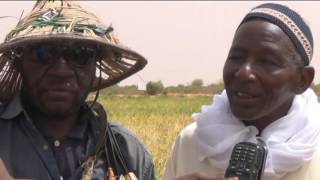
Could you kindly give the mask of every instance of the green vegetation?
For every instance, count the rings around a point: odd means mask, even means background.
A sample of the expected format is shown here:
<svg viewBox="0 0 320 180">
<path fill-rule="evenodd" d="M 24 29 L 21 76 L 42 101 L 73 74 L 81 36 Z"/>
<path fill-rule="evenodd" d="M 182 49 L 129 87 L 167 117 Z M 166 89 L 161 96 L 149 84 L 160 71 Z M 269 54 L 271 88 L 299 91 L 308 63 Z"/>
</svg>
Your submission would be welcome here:
<svg viewBox="0 0 320 180">
<path fill-rule="evenodd" d="M 170 86 L 164 87 L 163 83 L 160 81 L 151 81 L 147 82 L 146 86 L 146 90 L 139 90 L 137 86 L 135 85 L 124 86 L 114 85 L 105 89 L 101 91 L 101 94 L 110 96 L 111 95 L 160 95 L 158 94 L 167 95 L 174 95 L 181 94 L 179 95 L 188 94 L 196 94 L 209 95 L 219 93 L 224 89 L 224 85 L 223 82 L 214 83 L 207 85 L 203 85 L 203 81 L 200 79 L 195 79 L 188 85 L 178 84 L 180 85 L 174 86 Z"/>
<path fill-rule="evenodd" d="M 192 122 L 191 115 L 194 112 L 199 112 L 202 105 L 209 104 L 212 102 L 211 96 L 134 96 L 105 96 L 98 101 L 103 104 L 108 113 L 109 119 L 111 119 L 121 123 L 128 127 L 140 137 L 145 143 L 152 154 L 156 165 L 156 178 L 160 180 L 163 175 L 166 161 L 170 154 L 171 148 L 176 137 L 183 127 Z"/>
<path fill-rule="evenodd" d="M 193 80 L 195 81 L 192 81 L 191 85 L 184 85 L 180 84 L 177 86 L 170 86 L 165 88 L 167 94 L 204 94 L 208 95 L 220 93 L 224 89 L 224 85 L 223 82 L 215 83 L 210 84 L 206 86 L 201 85 L 202 81 L 198 80 Z"/>
<path fill-rule="evenodd" d="M 203 86 L 203 80 L 199 79 L 196 79 L 191 82 L 191 86 L 195 86 L 199 87 Z"/>
<path fill-rule="evenodd" d="M 138 86 L 134 85 L 124 86 L 114 85 L 102 90 L 101 93 L 101 94 L 109 96 L 112 95 L 143 95 L 146 93 L 142 90 L 140 90 L 139 91 Z"/>
<path fill-rule="evenodd" d="M 147 83 L 146 86 L 146 93 L 149 95 L 154 95 L 161 94 L 163 92 L 164 88 L 164 87 L 161 81 L 153 82 L 151 81 Z"/>
</svg>

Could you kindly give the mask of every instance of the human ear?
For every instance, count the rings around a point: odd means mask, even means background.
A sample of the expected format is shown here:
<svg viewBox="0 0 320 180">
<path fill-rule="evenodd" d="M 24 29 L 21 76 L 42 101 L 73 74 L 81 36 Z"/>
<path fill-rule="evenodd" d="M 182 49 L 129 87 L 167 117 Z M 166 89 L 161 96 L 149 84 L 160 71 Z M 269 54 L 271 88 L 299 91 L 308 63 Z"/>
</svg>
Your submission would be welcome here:
<svg viewBox="0 0 320 180">
<path fill-rule="evenodd" d="M 315 71 L 313 67 L 309 66 L 304 66 L 306 67 L 303 67 L 300 73 L 301 74 L 298 82 L 294 92 L 297 94 L 301 94 L 302 93 L 309 88 L 314 78 Z"/>
</svg>

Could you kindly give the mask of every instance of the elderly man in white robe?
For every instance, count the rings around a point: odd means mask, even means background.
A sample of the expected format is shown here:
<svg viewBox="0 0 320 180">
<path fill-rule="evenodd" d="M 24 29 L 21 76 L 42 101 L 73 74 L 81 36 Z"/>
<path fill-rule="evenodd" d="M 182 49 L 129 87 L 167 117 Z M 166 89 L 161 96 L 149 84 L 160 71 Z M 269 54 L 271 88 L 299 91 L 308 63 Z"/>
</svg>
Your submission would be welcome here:
<svg viewBox="0 0 320 180">
<path fill-rule="evenodd" d="M 314 68 L 309 65 L 312 57 L 313 49 L 313 41 L 312 34 L 308 26 L 299 14 L 285 6 L 279 4 L 267 3 L 252 9 L 245 17 L 237 29 L 224 67 L 223 74 L 225 89 L 221 94 L 214 96 L 213 104 L 202 108 L 202 112 L 192 115 L 195 121 L 182 130 L 175 142 L 171 157 L 168 161 L 164 179 L 169 180 L 176 178 L 180 180 L 195 179 L 213 179 L 223 177 L 227 168 L 232 150 L 235 144 L 244 141 L 256 143 L 257 138 L 264 140 L 268 148 L 268 155 L 266 159 L 264 174 L 264 180 L 320 180 L 320 148 L 319 143 L 320 135 L 320 107 L 317 96 L 309 87 L 314 77 Z"/>
</svg>

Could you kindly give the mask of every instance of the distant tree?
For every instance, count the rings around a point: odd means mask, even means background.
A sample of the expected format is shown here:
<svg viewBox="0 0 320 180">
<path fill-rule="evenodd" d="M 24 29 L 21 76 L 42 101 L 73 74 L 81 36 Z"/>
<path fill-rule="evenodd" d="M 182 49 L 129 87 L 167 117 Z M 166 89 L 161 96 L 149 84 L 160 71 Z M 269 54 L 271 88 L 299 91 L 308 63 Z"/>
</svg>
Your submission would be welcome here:
<svg viewBox="0 0 320 180">
<path fill-rule="evenodd" d="M 168 91 L 167 88 L 164 88 L 163 92 L 161 93 L 164 95 L 168 95 Z"/>
<path fill-rule="evenodd" d="M 184 88 L 184 85 L 182 84 L 178 84 L 178 86 L 176 87 L 180 88 Z"/>
<path fill-rule="evenodd" d="M 196 79 L 192 81 L 191 86 L 199 87 L 203 86 L 203 80 L 199 79 Z"/>
<path fill-rule="evenodd" d="M 224 83 L 221 79 L 219 82 L 208 85 L 207 87 L 210 93 L 217 94 L 221 93 L 224 89 Z"/>
<path fill-rule="evenodd" d="M 161 81 L 154 82 L 150 81 L 146 84 L 146 93 L 149 95 L 154 95 L 161 94 L 163 92 L 164 88 L 164 87 Z"/>
</svg>

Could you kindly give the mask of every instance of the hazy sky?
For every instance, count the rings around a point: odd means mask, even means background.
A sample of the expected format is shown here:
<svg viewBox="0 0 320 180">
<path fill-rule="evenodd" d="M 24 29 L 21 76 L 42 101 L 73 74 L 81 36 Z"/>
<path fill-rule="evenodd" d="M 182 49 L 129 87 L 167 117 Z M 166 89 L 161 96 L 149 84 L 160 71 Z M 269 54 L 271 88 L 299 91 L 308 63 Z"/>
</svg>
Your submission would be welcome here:
<svg viewBox="0 0 320 180">
<path fill-rule="evenodd" d="M 82 1 L 82 3 L 94 12 L 107 25 L 112 24 L 121 41 L 132 49 L 140 53 L 148 59 L 148 63 L 146 67 L 136 75 L 125 80 L 120 84 L 136 84 L 140 87 L 145 87 L 145 82 L 161 80 L 166 85 L 188 84 L 194 79 L 198 78 L 203 79 L 206 84 L 222 80 L 222 70 L 233 36 L 236 27 L 248 11 L 252 8 L 267 1 L 236 1 L 232 2 L 216 1 L 205 1 L 201 2 L 193 1 L 176 2 L 164 1 L 116 1 L 112 2 L 108 1 Z M 309 2 L 277 1 L 280 3 L 287 5 L 301 14 L 310 26 L 313 33 L 315 46 L 313 60 L 311 64 L 317 69 L 315 82 L 318 83 L 320 79 L 320 2 L 313 1 Z M 10 15 L 11 16 L 20 17 L 22 11 L 25 10 L 25 14 L 29 12 L 35 2 L 29 1 L 0 1 L 0 16 Z M 12 18 L 0 19 L 0 39 L 3 40 L 5 35 L 16 25 L 17 20 Z"/>
</svg>

